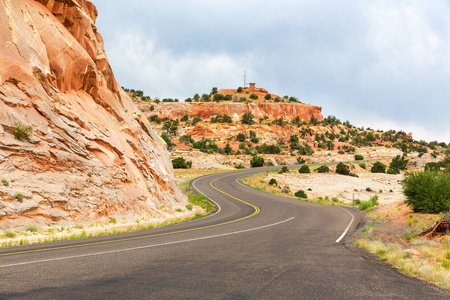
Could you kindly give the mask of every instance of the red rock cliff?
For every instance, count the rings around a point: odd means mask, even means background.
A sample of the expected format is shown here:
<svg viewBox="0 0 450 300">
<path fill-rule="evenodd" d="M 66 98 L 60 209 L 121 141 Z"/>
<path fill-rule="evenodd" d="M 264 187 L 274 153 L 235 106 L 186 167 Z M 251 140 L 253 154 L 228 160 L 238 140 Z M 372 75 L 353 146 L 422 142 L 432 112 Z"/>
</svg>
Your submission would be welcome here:
<svg viewBox="0 0 450 300">
<path fill-rule="evenodd" d="M 170 160 L 163 141 L 155 133 L 145 117 L 141 117 L 138 110 L 116 81 L 104 51 L 102 38 L 95 25 L 97 10 L 91 2 L 84 0 L 5 0 L 0 3 L 0 157 L 0 177 L 5 181 L 0 186 L 0 229 L 24 226 L 32 222 L 43 225 L 69 221 L 90 220 L 109 215 L 128 216 L 156 210 L 156 206 L 165 205 L 168 209 L 185 206 L 185 200 L 176 185 Z M 33 126 L 32 134 L 21 141 L 12 134 L 21 126 Z"/>
<path fill-rule="evenodd" d="M 166 103 L 153 104 L 155 111 L 149 111 L 152 104 L 146 103 L 138 103 L 137 105 L 147 116 L 152 115 L 157 115 L 161 118 L 180 118 L 187 114 L 194 117 L 209 118 L 218 115 L 226 114 L 235 119 L 240 119 L 244 113 L 251 112 L 256 119 L 262 118 L 267 115 L 270 119 L 281 118 L 285 120 L 290 120 L 294 119 L 298 116 L 302 121 L 309 121 L 312 116 L 316 117 L 319 121 L 324 120 L 321 111 L 321 107 L 317 106 L 298 103 L 237 103 L 195 102 L 191 103 L 179 102 L 170 102 Z"/>
</svg>

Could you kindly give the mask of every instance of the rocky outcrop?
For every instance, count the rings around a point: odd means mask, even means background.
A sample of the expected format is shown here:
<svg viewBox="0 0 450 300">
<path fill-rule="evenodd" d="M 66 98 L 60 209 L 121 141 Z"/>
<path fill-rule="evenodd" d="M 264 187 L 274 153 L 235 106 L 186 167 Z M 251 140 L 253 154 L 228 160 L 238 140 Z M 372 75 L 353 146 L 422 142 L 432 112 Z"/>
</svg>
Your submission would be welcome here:
<svg viewBox="0 0 450 300">
<path fill-rule="evenodd" d="M 180 118 L 187 114 L 189 116 L 194 117 L 209 118 L 218 115 L 226 114 L 237 120 L 241 118 L 245 113 L 250 112 L 254 115 L 255 119 L 263 118 L 267 116 L 271 119 L 283 118 L 285 120 L 290 120 L 294 119 L 298 116 L 300 120 L 307 121 L 313 116 L 319 121 L 324 120 L 321 111 L 321 107 L 312 105 L 297 103 L 232 103 L 210 102 L 167 102 L 165 103 L 137 103 L 138 108 L 148 116 L 153 115 L 157 115 L 161 118 Z M 153 105 L 154 109 L 152 112 L 149 108 Z"/>
<path fill-rule="evenodd" d="M 2 45 L 0 52 L 0 180 L 0 229 L 22 227 L 32 222 L 42 226 L 57 223 L 86 221 L 114 215 L 121 216 L 153 212 L 157 214 L 156 207 L 163 205 L 168 209 L 185 206 L 186 202 L 175 183 L 171 163 L 163 142 L 122 89 L 115 79 L 104 50 L 102 38 L 95 25 L 97 11 L 93 4 L 85 0 L 5 0 L 0 3 L 0 41 Z M 28 135 L 19 131 L 28 127 L 32 130 Z"/>
</svg>

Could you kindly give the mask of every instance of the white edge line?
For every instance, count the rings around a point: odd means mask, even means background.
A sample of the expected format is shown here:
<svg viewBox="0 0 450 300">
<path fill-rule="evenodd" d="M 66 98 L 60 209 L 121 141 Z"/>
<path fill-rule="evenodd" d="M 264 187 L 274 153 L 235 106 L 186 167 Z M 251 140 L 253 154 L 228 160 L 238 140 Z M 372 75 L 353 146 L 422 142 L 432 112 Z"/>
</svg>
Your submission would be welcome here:
<svg viewBox="0 0 450 300">
<path fill-rule="evenodd" d="M 352 213 L 351 213 L 347 210 L 339 206 L 339 208 L 343 209 L 345 211 L 349 214 L 351 215 L 352 219 L 347 227 L 343 233 L 336 241 L 336 243 L 338 243 L 344 238 L 351 226 L 355 218 L 354 217 Z"/>
<path fill-rule="evenodd" d="M 352 213 L 351 213 L 347 210 L 339 206 L 337 206 L 341 209 L 342 209 L 348 213 L 352 218 L 352 219 L 343 233 L 336 241 L 336 243 L 339 243 L 345 236 L 353 223 L 355 218 L 354 217 Z M 242 186 L 250 189 L 254 190 L 256 189 L 251 188 L 251 187 L 240 182 L 238 180 L 242 178 L 246 177 L 248 176 L 243 176 L 238 178 L 237 177 L 236 181 L 238 184 Z"/>
<path fill-rule="evenodd" d="M 288 218 L 289 219 L 275 223 L 254 228 L 222 234 L 208 236 L 196 238 L 177 241 L 157 244 L 138 247 L 128 248 L 116 250 L 107 251 L 95 253 L 81 255 L 77 255 L 64 257 L 49 259 L 33 261 L 18 263 L 6 265 L 0 265 L 0 268 L 14 267 L 15 266 L 25 265 L 55 261 L 77 258 L 80 258 L 93 256 L 109 254 L 130 251 L 163 246 L 189 242 L 202 240 L 233 235 L 262 229 L 282 224 L 295 219 L 295 217 Z"/>
<path fill-rule="evenodd" d="M 219 209 L 218 210 L 217 212 L 211 215 L 198 219 L 196 220 L 203 220 L 210 217 L 218 215 L 221 210 L 221 206 L 215 201 L 209 197 L 206 196 L 201 190 L 196 187 L 195 182 L 200 179 L 207 177 L 208 176 L 206 176 L 198 178 L 193 181 L 192 180 L 192 185 L 194 188 L 195 189 L 210 200 L 216 205 L 217 205 Z M 216 175 L 214 174 L 210 174 L 212 175 L 207 175 L 209 176 Z"/>
</svg>

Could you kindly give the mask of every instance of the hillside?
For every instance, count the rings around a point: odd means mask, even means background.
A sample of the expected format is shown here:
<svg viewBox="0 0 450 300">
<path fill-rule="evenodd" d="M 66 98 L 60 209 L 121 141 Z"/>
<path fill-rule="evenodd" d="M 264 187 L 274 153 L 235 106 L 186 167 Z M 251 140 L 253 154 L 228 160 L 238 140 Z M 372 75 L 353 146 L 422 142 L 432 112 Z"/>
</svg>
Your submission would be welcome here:
<svg viewBox="0 0 450 300">
<path fill-rule="evenodd" d="M 145 213 L 161 214 L 157 207 L 165 206 L 169 213 L 188 204 L 176 185 L 165 142 L 154 132 L 146 118 L 138 117 L 140 112 L 116 81 L 105 54 L 102 38 L 95 25 L 97 10 L 91 2 L 83 0 L 67 0 L 48 1 L 18 0 L 0 2 L 1 44 L 0 61 L 0 174 L 2 181 L 0 188 L 0 229 L 24 228 L 31 223 L 41 227 L 50 225 L 92 221 L 110 217 L 134 219 L 136 215 Z"/>
<path fill-rule="evenodd" d="M 209 94 L 196 95 L 181 102 L 177 99 L 164 98 L 162 101 L 156 98 L 152 100 L 141 91 L 130 93 L 145 116 L 150 119 L 154 127 L 167 143 L 173 158 L 182 157 L 193 162 L 192 167 L 197 168 L 212 167 L 216 168 L 249 167 L 252 156 L 259 155 L 266 158 L 266 164 L 293 164 L 298 161 L 315 162 L 323 162 L 341 160 L 352 160 L 356 153 L 368 158 L 392 157 L 400 154 L 413 155 L 419 160 L 414 163 L 423 166 L 427 162 L 438 160 L 437 156 L 449 152 L 448 145 L 444 143 L 419 141 L 414 140 L 412 135 L 401 131 L 390 130 L 385 132 L 368 128 L 357 128 L 348 121 L 343 122 L 334 116 L 322 117 L 321 107 L 302 103 L 295 97 L 285 96 L 281 97 L 262 88 L 253 88 L 221 89 L 213 88 Z"/>
</svg>

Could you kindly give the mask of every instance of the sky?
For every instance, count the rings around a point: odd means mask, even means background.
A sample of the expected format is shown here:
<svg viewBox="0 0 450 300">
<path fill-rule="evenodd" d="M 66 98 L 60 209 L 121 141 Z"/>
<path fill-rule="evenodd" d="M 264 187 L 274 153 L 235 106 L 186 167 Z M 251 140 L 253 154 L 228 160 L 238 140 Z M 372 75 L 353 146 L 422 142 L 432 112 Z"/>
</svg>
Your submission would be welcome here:
<svg viewBox="0 0 450 300">
<path fill-rule="evenodd" d="M 422 1 L 416 0 L 329 1 L 291 0 L 233 0 L 223 1 L 201 0 L 91 0 L 100 12 L 96 24 L 104 39 L 105 49 L 116 78 L 122 86 L 140 90 L 150 97 L 187 99 L 195 94 L 209 93 L 212 87 L 225 88 L 243 87 L 245 70 L 248 82 L 255 82 L 257 87 L 263 87 L 273 94 L 294 96 L 305 103 L 321 106 L 324 117 L 334 115 L 343 121 L 348 120 L 354 125 L 386 130 L 392 129 L 412 132 L 414 139 L 450 143 L 450 2 L 445 0 Z"/>
</svg>

